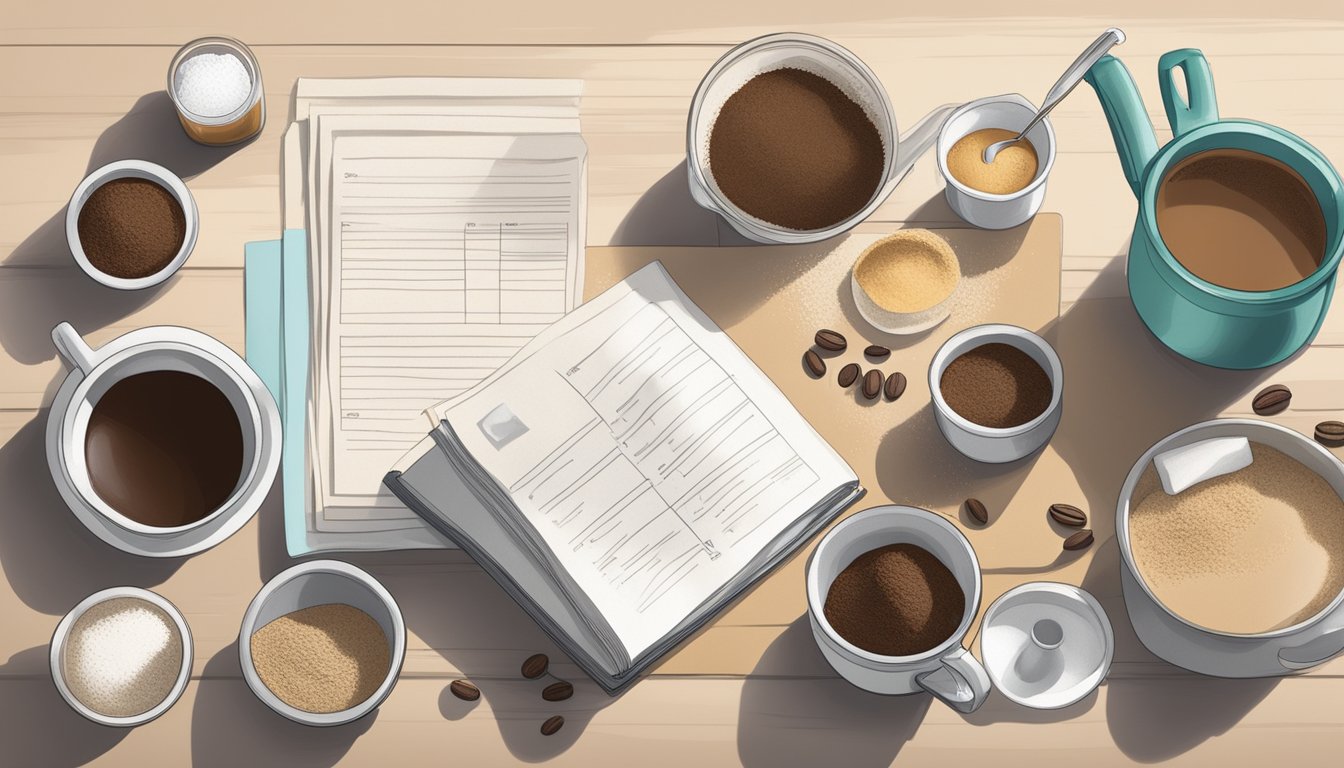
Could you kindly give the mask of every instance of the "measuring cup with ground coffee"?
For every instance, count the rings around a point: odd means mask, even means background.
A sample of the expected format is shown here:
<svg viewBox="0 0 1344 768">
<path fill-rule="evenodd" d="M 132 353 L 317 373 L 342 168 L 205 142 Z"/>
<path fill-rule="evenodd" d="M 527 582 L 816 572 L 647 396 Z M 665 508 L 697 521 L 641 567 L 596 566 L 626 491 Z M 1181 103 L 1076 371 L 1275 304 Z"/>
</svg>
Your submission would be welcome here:
<svg viewBox="0 0 1344 768">
<path fill-rule="evenodd" d="M 212 546 L 238 530 L 257 511 L 270 487 L 279 464 L 280 422 L 274 400 L 254 372 L 229 348 L 204 334 L 178 327 L 151 327 L 132 332 L 92 350 L 68 323 L 61 323 L 51 333 L 58 352 L 72 369 L 53 400 L 47 428 L 47 460 L 57 488 L 76 516 L 99 538 L 132 554 L 164 557 L 183 556 Z"/>
<path fill-rule="evenodd" d="M 859 512 L 834 527 L 818 544 L 807 565 L 806 584 L 810 623 L 815 640 L 827 661 L 845 680 L 869 692 L 893 695 L 929 692 L 960 712 L 972 712 L 985 701 L 991 686 L 985 669 L 962 645 L 980 604 L 982 589 L 979 562 L 969 542 L 954 525 L 935 513 L 914 507 L 888 504 Z"/>
<path fill-rule="evenodd" d="M 953 105 L 943 105 L 923 118 L 905 136 L 898 135 L 893 108 L 877 76 L 851 52 L 820 37 L 785 32 L 752 39 L 730 50 L 711 67 L 694 94 L 688 119 L 687 160 L 691 195 L 699 205 L 717 213 L 744 236 L 762 243 L 805 243 L 823 240 L 848 231 L 886 200 L 917 159 L 931 146 Z"/>
<path fill-rule="evenodd" d="M 1160 341 L 1183 357 L 1211 366 L 1234 369 L 1263 368 L 1286 359 L 1313 340 L 1327 312 L 1344 250 L 1344 183 L 1326 158 L 1306 141 L 1282 129 L 1254 121 L 1220 119 L 1209 65 L 1199 50 L 1183 49 L 1163 54 L 1158 63 L 1159 86 L 1174 138 L 1160 149 L 1137 88 L 1123 64 L 1109 55 L 1097 62 L 1084 77 L 1097 92 L 1114 138 L 1125 177 L 1139 201 L 1126 270 L 1130 296 L 1140 317 Z M 1178 93 L 1177 69 L 1183 74 L 1188 98 Z"/>
</svg>

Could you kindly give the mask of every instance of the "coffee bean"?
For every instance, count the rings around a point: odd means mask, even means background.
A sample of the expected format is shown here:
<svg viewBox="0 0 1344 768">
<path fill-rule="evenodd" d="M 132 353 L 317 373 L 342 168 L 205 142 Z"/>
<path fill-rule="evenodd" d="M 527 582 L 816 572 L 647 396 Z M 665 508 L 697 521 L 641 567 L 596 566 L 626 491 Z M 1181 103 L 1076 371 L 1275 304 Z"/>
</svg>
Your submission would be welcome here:
<svg viewBox="0 0 1344 768">
<path fill-rule="evenodd" d="M 1051 504 L 1048 511 L 1051 518 L 1058 524 L 1071 527 L 1084 527 L 1087 522 L 1087 515 L 1080 509 L 1072 505 L 1061 503 Z"/>
<path fill-rule="evenodd" d="M 465 701 L 474 701 L 480 698 L 480 691 L 477 686 L 464 680 L 454 680 L 449 687 L 454 696 Z"/>
<path fill-rule="evenodd" d="M 852 385 L 859 378 L 861 371 L 861 367 L 855 363 L 849 363 L 840 369 L 837 379 L 838 384 L 843 388 L 847 388 Z"/>
<path fill-rule="evenodd" d="M 983 502 L 975 498 L 968 498 L 964 503 L 967 513 L 980 524 L 984 525 L 988 523 L 989 517 L 987 509 Z"/>
<path fill-rule="evenodd" d="M 1330 447 L 1339 447 L 1344 446 L 1344 422 L 1331 420 L 1333 421 L 1324 421 L 1316 425 L 1314 433 L 1315 439 L 1319 442 Z"/>
<path fill-rule="evenodd" d="M 865 348 L 864 353 L 867 357 L 877 360 L 882 360 L 888 357 L 891 353 L 890 349 L 880 345 L 873 344 Z"/>
<path fill-rule="evenodd" d="M 1089 529 L 1083 529 L 1076 532 L 1065 539 L 1062 546 L 1064 550 L 1071 551 L 1081 550 L 1090 546 L 1093 541 L 1093 532 Z"/>
<path fill-rule="evenodd" d="M 907 380 L 904 374 L 900 372 L 893 372 L 886 380 L 884 391 L 887 400 L 893 401 L 901 397 L 905 390 L 907 385 Z"/>
<path fill-rule="evenodd" d="M 824 362 L 815 350 L 807 350 L 804 355 L 803 360 L 805 365 L 811 374 L 815 377 L 820 377 L 824 375 L 826 371 L 826 366 Z"/>
<path fill-rule="evenodd" d="M 847 346 L 846 338 L 838 332 L 827 329 L 822 329 L 817 332 L 814 338 L 815 344 L 822 349 L 829 351 L 837 352 L 845 350 Z"/>
<path fill-rule="evenodd" d="M 553 735 L 559 731 L 564 724 L 565 721 L 563 716 L 557 715 L 549 718 L 541 724 L 540 732 L 545 736 Z"/>
<path fill-rule="evenodd" d="M 1283 385 L 1276 384 L 1264 388 L 1253 397 L 1252 406 L 1255 413 L 1261 415 L 1272 415 L 1281 412 L 1287 408 L 1292 396 L 1291 390 Z"/>
<path fill-rule="evenodd" d="M 547 686 L 542 692 L 542 698 L 547 701 L 554 702 L 569 699 L 573 694 L 574 690 L 572 684 L 566 681 L 559 681 Z"/>
<path fill-rule="evenodd" d="M 881 391 L 883 386 L 883 375 L 881 371 L 872 369 L 865 374 L 862 387 L 862 392 L 865 397 L 870 400 L 876 399 Z"/>
<path fill-rule="evenodd" d="M 530 679 L 535 679 L 545 674 L 549 665 L 549 660 L 547 656 L 539 653 L 527 658 L 523 664 L 521 670 L 523 677 Z"/>
</svg>

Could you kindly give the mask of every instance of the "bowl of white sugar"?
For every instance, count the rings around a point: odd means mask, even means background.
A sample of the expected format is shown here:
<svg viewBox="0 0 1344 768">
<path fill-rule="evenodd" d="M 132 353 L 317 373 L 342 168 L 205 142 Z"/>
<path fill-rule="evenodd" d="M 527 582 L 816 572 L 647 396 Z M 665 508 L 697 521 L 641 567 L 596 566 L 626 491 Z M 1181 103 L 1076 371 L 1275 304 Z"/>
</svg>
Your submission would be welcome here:
<svg viewBox="0 0 1344 768">
<path fill-rule="evenodd" d="M 259 64 L 250 49 L 240 41 L 225 37 L 208 37 L 195 40 L 182 47 L 170 63 L 167 81 L 167 91 L 176 108 L 181 123 L 188 136 L 199 143 L 212 146 L 225 146 L 249 140 L 261 131 L 265 121 L 265 100 Z"/>
<path fill-rule="evenodd" d="M 150 722 L 168 710 L 181 697 L 190 677 L 193 649 L 191 633 L 180 611 L 166 599 L 145 589 L 122 586 L 95 592 L 75 606 L 58 624 L 50 645 L 51 675 L 60 694 L 74 711 L 93 722 L 112 727 L 131 727 Z"/>
</svg>

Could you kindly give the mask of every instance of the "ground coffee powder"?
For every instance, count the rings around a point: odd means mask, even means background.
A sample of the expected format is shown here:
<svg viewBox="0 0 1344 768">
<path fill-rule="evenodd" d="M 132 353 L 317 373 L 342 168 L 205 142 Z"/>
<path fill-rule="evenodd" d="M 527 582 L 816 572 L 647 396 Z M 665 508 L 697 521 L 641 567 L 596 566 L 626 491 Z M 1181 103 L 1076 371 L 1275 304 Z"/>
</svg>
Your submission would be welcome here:
<svg viewBox="0 0 1344 768">
<path fill-rule="evenodd" d="M 887 656 L 908 656 L 923 653 L 941 644 L 957 630 L 965 612 L 965 597 L 954 575 L 936 556 L 915 544 L 899 543 L 878 548 L 860 555 L 837 576 L 826 596 L 824 614 L 831 626 L 847 641 L 869 652 Z"/>
<path fill-rule="evenodd" d="M 1041 414 L 1049 407 L 1053 392 L 1052 383 L 1043 368 L 1027 354 L 1014 346 L 1002 343 L 990 343 L 975 348 L 961 355 L 949 364 L 940 378 L 940 391 L 948 406 L 961 416 L 979 425 L 994 428 L 1008 428 L 1027 423 Z"/>
<path fill-rule="evenodd" d="M 181 248 L 186 234 L 185 216 L 181 205 L 172 193 L 154 181 L 137 178 L 122 178 L 112 180 L 98 187 L 80 209 L 77 226 L 80 244 L 90 263 L 101 272 L 121 279 L 138 279 L 158 273 L 170 264 Z"/>
<path fill-rule="evenodd" d="M 726 100 L 713 125 L 709 141 L 709 170 L 722 193 L 742 211 L 775 225 L 798 230 L 814 230 L 833 226 L 860 211 L 875 195 L 884 169 L 884 149 L 879 132 L 862 107 L 825 78 L 798 69 L 784 68 L 756 75 Z"/>
</svg>

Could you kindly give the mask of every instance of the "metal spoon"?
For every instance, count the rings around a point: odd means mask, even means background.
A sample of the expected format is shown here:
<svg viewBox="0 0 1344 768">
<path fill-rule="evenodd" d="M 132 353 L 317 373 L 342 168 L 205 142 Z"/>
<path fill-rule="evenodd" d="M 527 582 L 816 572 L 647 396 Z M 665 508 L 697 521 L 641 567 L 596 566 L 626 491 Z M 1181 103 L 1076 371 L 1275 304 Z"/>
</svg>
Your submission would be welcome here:
<svg viewBox="0 0 1344 768">
<path fill-rule="evenodd" d="M 1109 28 L 1104 32 L 1076 59 L 1053 86 L 1047 95 L 1041 107 L 1033 118 L 1015 138 L 993 143 L 985 148 L 983 155 L 984 163 L 992 164 L 997 154 L 1005 148 L 1023 140 L 1028 132 L 1074 89 L 1089 69 L 1114 46 L 1124 42 L 1127 36 L 1118 28 Z"/>
</svg>

